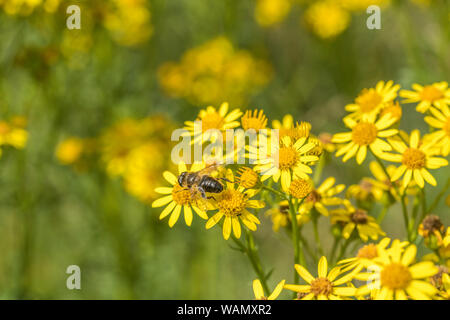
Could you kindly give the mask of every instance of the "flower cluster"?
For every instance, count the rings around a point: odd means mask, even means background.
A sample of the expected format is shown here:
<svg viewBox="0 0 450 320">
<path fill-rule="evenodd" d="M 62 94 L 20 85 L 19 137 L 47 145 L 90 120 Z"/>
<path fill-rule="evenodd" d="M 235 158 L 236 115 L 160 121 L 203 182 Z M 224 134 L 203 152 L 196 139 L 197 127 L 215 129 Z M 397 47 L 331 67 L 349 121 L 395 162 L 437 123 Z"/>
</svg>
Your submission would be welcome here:
<svg viewBox="0 0 450 320">
<path fill-rule="evenodd" d="M 195 105 L 215 104 L 220 103 L 226 99 L 232 103 L 241 104 L 251 95 L 267 84 L 271 76 L 271 66 L 263 60 L 253 57 L 248 51 L 236 49 L 226 37 L 218 37 L 185 52 L 179 62 L 166 62 L 160 68 L 158 73 L 159 81 L 162 87 L 169 95 L 180 98 L 184 98 Z"/>
<path fill-rule="evenodd" d="M 437 169 L 448 166 L 448 157 L 449 89 L 445 82 L 425 86 L 413 85 L 414 91 L 401 90 L 393 81 L 381 81 L 373 88 L 363 89 L 354 102 L 345 106 L 347 113 L 342 119 L 349 131 L 332 135 L 325 132 L 314 136 L 310 122 L 294 121 L 293 115 L 285 115 L 282 120 L 269 121 L 262 110 L 230 110 L 227 102 L 216 108 L 212 106 L 200 110 L 196 119 L 185 122 L 183 138 L 190 138 L 192 149 L 197 145 L 201 150 L 235 141 L 236 137 L 228 135 L 229 130 L 243 130 L 255 132 L 257 138 L 242 149 L 214 153 L 213 157 L 205 156 L 190 167 L 180 161 L 177 173 L 166 171 L 162 174 L 170 185 L 156 188 L 156 192 L 163 195 L 152 203 L 153 208 L 162 208 L 160 219 L 168 218 L 169 227 L 173 227 L 183 212 L 186 225 L 191 226 L 194 212 L 205 221 L 205 230 L 219 225 L 224 239 L 232 241 L 249 258 L 258 278 L 252 283 L 256 299 L 275 299 L 286 289 L 294 292 L 294 299 L 448 299 L 448 272 L 450 253 L 450 232 L 433 212 L 450 185 L 450 180 L 431 204 L 427 206 L 426 183 L 438 187 L 438 180 L 431 174 Z M 272 292 L 268 286 L 267 275 L 262 266 L 253 234 L 264 221 L 264 216 L 271 218 L 274 232 L 284 230 L 291 239 L 294 249 L 295 273 L 293 283 L 281 280 Z M 332 159 L 333 154 L 345 162 L 354 157 L 357 165 L 363 165 L 370 158 L 369 167 L 372 177 L 364 177 L 359 184 L 347 187 L 332 176 L 322 177 L 323 169 Z M 423 113 L 430 130 L 424 135 L 416 128 L 409 134 L 401 130 L 402 109 L 412 107 L 404 105 L 417 102 L 417 110 Z M 407 236 L 407 241 L 387 238 L 381 224 L 387 212 L 401 209 Z M 318 227 L 320 219 L 327 219 L 334 242 L 328 255 L 322 245 Z M 419 236 L 425 239 L 424 244 L 433 252 L 418 259 L 416 240 Z M 306 269 L 306 256 L 318 264 L 318 273 L 315 277 Z M 315 244 L 308 243 L 303 232 L 310 226 L 315 236 Z M 246 163 L 227 162 L 236 159 L 241 151 Z M 354 255 L 348 247 L 352 244 L 361 246 Z M 204 176 L 210 184 L 209 190 L 204 183 Z M 398 95 L 407 99 L 398 102 Z M 307 283 L 301 285 L 300 277 Z"/>
</svg>

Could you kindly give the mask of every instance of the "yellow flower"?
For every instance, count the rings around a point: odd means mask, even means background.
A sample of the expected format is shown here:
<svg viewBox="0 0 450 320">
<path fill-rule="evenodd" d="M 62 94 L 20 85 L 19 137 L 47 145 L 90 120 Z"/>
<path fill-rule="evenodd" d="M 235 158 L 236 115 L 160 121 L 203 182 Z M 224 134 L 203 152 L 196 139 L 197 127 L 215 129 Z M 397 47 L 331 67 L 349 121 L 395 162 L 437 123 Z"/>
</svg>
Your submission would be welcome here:
<svg viewBox="0 0 450 320">
<path fill-rule="evenodd" d="M 334 224 L 338 223 L 343 225 L 342 235 L 346 240 L 350 237 L 355 228 L 356 228 L 360 237 L 364 242 L 368 241 L 369 237 L 373 240 L 377 240 L 380 235 L 384 236 L 385 234 L 380 227 L 376 222 L 374 218 L 368 215 L 367 211 L 359 208 L 355 208 L 348 200 L 344 200 L 344 208 L 335 209 L 330 211 L 331 217 L 331 223 Z"/>
<path fill-rule="evenodd" d="M 415 91 L 403 90 L 400 91 L 400 97 L 407 98 L 401 102 L 403 103 L 413 103 L 420 102 L 415 109 L 419 112 L 424 113 L 430 109 L 433 109 L 433 106 L 442 109 L 444 105 L 450 105 L 450 89 L 447 82 L 443 81 L 443 82 L 434 83 L 430 85 L 422 86 L 418 84 L 413 84 L 412 87 Z"/>
<path fill-rule="evenodd" d="M 426 245 L 430 247 L 431 249 L 435 249 L 442 244 L 444 232 L 445 229 L 439 217 L 435 215 L 427 215 L 423 220 L 419 226 L 418 232 L 425 240 Z"/>
<path fill-rule="evenodd" d="M 430 139 L 436 142 L 437 145 L 442 148 L 442 155 L 447 156 L 450 152 L 450 108 L 446 105 L 442 105 L 440 111 L 434 108 L 430 109 L 432 116 L 426 116 L 424 119 L 430 126 L 438 130 L 432 133 Z"/>
<path fill-rule="evenodd" d="M 223 236 L 225 240 L 228 240 L 232 230 L 235 238 L 240 238 L 241 234 L 240 220 L 249 230 L 256 231 L 256 224 L 261 224 L 258 218 L 246 209 L 249 208 L 259 209 L 265 206 L 264 202 L 259 200 L 250 200 L 259 190 L 251 189 L 249 190 L 239 185 L 236 190 L 234 182 L 234 176 L 230 169 L 228 169 L 226 177 L 230 182 L 226 183 L 227 188 L 219 194 L 214 196 L 212 203 L 213 207 L 219 211 L 209 219 L 206 224 L 206 229 L 210 229 L 220 221 L 224 216 L 223 231 Z"/>
<path fill-rule="evenodd" d="M 56 156 L 61 163 L 65 165 L 69 165 L 74 163 L 78 161 L 82 154 L 84 146 L 83 139 L 76 137 L 71 137 L 66 139 L 59 143 L 56 150 Z"/>
<path fill-rule="evenodd" d="M 238 170 L 236 180 L 239 184 L 241 186 L 247 189 L 251 189 L 256 187 L 259 183 L 260 182 L 258 173 L 257 173 L 253 170 L 247 167 L 240 167 Z"/>
<path fill-rule="evenodd" d="M 225 140 L 226 136 L 225 130 L 229 129 L 233 129 L 239 126 L 241 124 L 236 120 L 243 114 L 239 109 L 235 109 L 228 114 L 229 104 L 224 102 L 217 111 L 213 106 L 209 106 L 205 109 L 200 111 L 195 122 L 191 121 L 186 121 L 185 124 L 186 125 L 185 129 L 189 131 L 190 135 L 193 137 L 192 144 L 200 143 L 202 144 L 208 141 L 215 142 L 216 137 L 214 131 L 215 130 L 219 130 Z"/>
<path fill-rule="evenodd" d="M 338 262 L 338 265 L 341 265 L 342 272 L 346 272 L 352 270 L 355 272 L 360 272 L 362 269 L 367 268 L 374 264 L 379 256 L 381 250 L 387 250 L 388 245 L 392 240 L 388 238 L 384 238 L 377 244 L 367 244 L 360 248 L 356 256 L 351 258 L 345 259 Z M 404 248 L 409 242 L 401 242 L 397 239 L 393 241 L 392 247 L 400 246 L 400 248 Z"/>
<path fill-rule="evenodd" d="M 356 199 L 363 201 L 371 201 L 375 200 L 380 201 L 385 193 L 389 193 L 392 197 L 398 199 L 398 195 L 396 183 L 391 181 L 391 177 L 396 169 L 396 167 L 392 165 L 388 166 L 386 169 L 389 175 L 388 177 L 385 172 L 377 161 L 370 161 L 369 168 L 375 179 L 370 177 L 364 177 L 358 185 L 353 185 L 348 188 L 347 192 L 348 196 L 353 197 Z"/>
<path fill-rule="evenodd" d="M 264 295 L 264 291 L 260 281 L 259 279 L 255 279 L 253 282 L 253 289 L 256 301 L 257 300 L 275 300 L 279 295 L 283 289 L 284 283 L 285 285 L 285 280 L 283 280 L 277 284 L 277 285 L 272 293 L 267 297 Z"/>
<path fill-rule="evenodd" d="M 394 99 L 397 97 L 397 92 L 401 85 L 394 85 L 394 82 L 391 80 L 385 83 L 384 81 L 379 81 L 375 87 L 376 88 L 363 89 L 362 91 L 356 99 L 354 104 L 350 104 L 345 107 L 346 111 L 351 112 L 346 118 L 358 119 L 362 119 L 371 118 L 376 115 L 385 107 L 389 107 Z"/>
<path fill-rule="evenodd" d="M 162 87 L 169 95 L 180 98 L 184 98 L 194 105 L 201 105 L 218 104 L 225 100 L 233 104 L 241 105 L 253 94 L 268 83 L 272 75 L 271 66 L 265 61 L 253 57 L 249 51 L 236 49 L 227 37 L 217 37 L 197 47 L 191 49 L 184 53 L 180 62 L 166 62 L 158 69 L 158 79 Z"/>
<path fill-rule="evenodd" d="M 351 20 L 351 16 L 348 11 L 344 9 L 334 1 L 330 0 L 318 1 L 309 6 L 304 14 L 304 18 L 307 24 L 315 34 L 324 39 L 332 38 L 342 33 L 348 26 Z"/>
<path fill-rule="evenodd" d="M 274 148 L 273 153 L 271 150 L 267 150 L 269 154 L 256 161 L 257 165 L 253 168 L 258 172 L 261 172 L 262 176 L 261 180 L 265 181 L 271 176 L 275 182 L 278 182 L 281 176 L 281 186 L 284 191 L 288 192 L 291 181 L 294 178 L 308 179 L 308 174 L 312 173 L 311 168 L 305 163 L 313 163 L 320 159 L 316 156 L 306 154 L 315 147 L 314 143 L 307 142 L 307 138 L 305 137 L 298 139 L 294 144 L 289 136 L 285 136 L 280 144 Z"/>
<path fill-rule="evenodd" d="M 160 151 L 164 149 L 164 143 L 158 142 L 149 142 L 132 150 L 129 156 L 128 165 L 127 169 L 124 174 L 124 184 L 127 191 L 144 203 L 151 203 L 154 199 L 156 195 L 155 188 L 161 181 L 160 174 L 166 167 L 167 157 L 165 153 Z"/>
<path fill-rule="evenodd" d="M 338 0 L 339 3 L 345 8 L 352 11 L 366 11 L 367 8 L 371 5 L 376 5 L 381 7 L 385 7 L 389 5 L 391 1 L 392 0 Z"/>
<path fill-rule="evenodd" d="M 7 145 L 12 146 L 17 149 L 23 149 L 27 143 L 28 137 L 28 132 L 21 126 L 16 125 L 16 124 L 5 121 L 0 121 L 0 146 Z M 0 157 L 2 153 L 2 151 L 0 148 Z"/>
<path fill-rule="evenodd" d="M 291 6 L 290 0 L 257 0 L 254 14 L 255 18 L 259 25 L 264 27 L 268 27 L 276 24 L 284 20 L 284 19 L 288 14 L 290 10 Z"/>
<path fill-rule="evenodd" d="M 443 289 L 438 293 L 445 299 L 450 300 L 450 277 L 448 273 L 443 273 L 442 275 L 442 279 Z"/>
<path fill-rule="evenodd" d="M 389 252 L 380 250 L 376 265 L 378 266 L 376 273 L 363 273 L 356 275 L 357 279 L 365 281 L 372 279 L 372 283 L 364 285 L 357 290 L 357 295 L 366 295 L 376 289 L 374 298 L 378 300 L 405 300 L 409 298 L 416 300 L 427 300 L 434 296 L 437 292 L 436 288 L 428 282 L 421 280 L 433 276 L 438 272 L 438 268 L 430 261 L 426 261 L 413 264 L 416 257 L 417 249 L 415 245 L 411 244 L 402 253 L 402 249 L 399 245 L 394 247 Z"/>
<path fill-rule="evenodd" d="M 310 300 L 314 299 L 321 300 L 340 300 L 344 297 L 355 296 L 356 288 L 340 286 L 349 282 L 353 279 L 353 273 L 350 273 L 338 279 L 335 278 L 343 274 L 339 267 L 334 267 L 328 274 L 328 265 L 326 257 L 322 256 L 318 264 L 318 277 L 315 278 L 302 266 L 296 263 L 295 268 L 297 272 L 308 284 L 306 285 L 298 285 L 288 284 L 284 285 L 284 288 L 290 290 L 300 293 L 305 294 L 300 300 Z"/>
<path fill-rule="evenodd" d="M 403 113 L 402 108 L 398 102 L 390 101 L 391 102 L 387 102 L 383 108 L 380 113 L 380 117 L 382 117 L 387 114 L 396 119 L 396 122 L 400 121 L 401 118 Z"/>
<path fill-rule="evenodd" d="M 252 112 L 247 110 L 241 119 L 242 127 L 245 130 L 253 129 L 257 131 L 266 128 L 267 122 L 268 121 L 265 115 L 264 114 L 263 110 L 254 110 L 252 114 Z"/>
<path fill-rule="evenodd" d="M 197 205 L 197 200 L 193 198 L 191 192 L 180 186 L 175 175 L 168 171 L 164 171 L 163 176 L 173 187 L 160 187 L 155 189 L 156 194 L 157 193 L 165 195 L 152 203 L 152 208 L 166 206 L 158 218 L 161 220 L 171 214 L 168 222 L 169 227 L 173 227 L 177 221 L 180 215 L 182 209 L 184 209 L 184 216 L 186 225 L 190 226 L 192 222 L 193 216 L 192 209 L 203 219 L 209 219 L 205 212 L 200 209 Z M 200 170 L 204 167 L 205 163 L 194 163 L 189 170 L 193 172 Z M 181 161 L 178 166 L 178 174 L 188 171 L 186 165 Z"/>
<path fill-rule="evenodd" d="M 436 187 L 436 181 L 427 169 L 436 169 L 448 165 L 448 161 L 442 158 L 432 156 L 429 151 L 433 144 L 420 143 L 420 134 L 418 130 L 415 130 L 410 134 L 409 147 L 401 140 L 388 139 L 394 150 L 401 154 L 384 154 L 383 159 L 394 162 L 400 162 L 402 163 L 396 170 L 391 177 L 391 181 L 395 181 L 404 175 L 403 180 L 403 187 L 406 188 L 414 176 L 414 180 L 420 188 L 424 188 L 424 180 Z"/>
<path fill-rule="evenodd" d="M 272 223 L 272 228 L 275 232 L 279 232 L 280 227 L 286 227 L 290 224 L 289 205 L 288 200 L 283 200 L 275 207 L 271 209 L 267 210 L 266 215 L 270 216 Z M 302 225 L 306 223 L 311 219 L 308 213 L 303 213 L 299 212 L 296 216 L 297 221 L 297 225 Z"/>
<path fill-rule="evenodd" d="M 372 119 L 367 121 L 363 120 L 359 122 L 349 118 L 344 120 L 345 124 L 353 131 L 344 133 L 338 133 L 333 136 L 332 142 L 337 143 L 348 143 L 337 150 L 336 155 L 338 157 L 344 154 L 343 162 L 345 162 L 356 155 L 356 160 L 359 165 L 365 160 L 368 148 L 377 156 L 384 159 L 384 151 L 388 151 L 392 150 L 391 146 L 386 142 L 380 138 L 392 137 L 398 133 L 398 129 L 388 129 L 396 120 L 389 115 L 385 115 L 373 124 Z"/>
<path fill-rule="evenodd" d="M 335 196 L 345 189 L 345 185 L 341 184 L 334 186 L 336 181 L 334 177 L 329 177 L 325 179 L 319 187 L 315 188 L 310 192 L 308 196 L 301 205 L 299 211 L 302 215 L 310 212 L 313 207 L 321 214 L 328 217 L 329 213 L 328 206 L 333 206 L 340 205 L 343 200 Z"/>
<path fill-rule="evenodd" d="M 279 120 L 273 120 L 272 125 L 273 129 L 279 129 L 279 139 L 282 140 L 286 136 L 290 137 L 290 139 L 294 142 L 301 138 L 308 138 L 310 133 L 311 128 L 311 124 L 307 122 L 303 122 L 298 123 L 297 121 L 295 124 L 292 115 L 287 114 L 283 118 L 281 123 Z"/>
</svg>

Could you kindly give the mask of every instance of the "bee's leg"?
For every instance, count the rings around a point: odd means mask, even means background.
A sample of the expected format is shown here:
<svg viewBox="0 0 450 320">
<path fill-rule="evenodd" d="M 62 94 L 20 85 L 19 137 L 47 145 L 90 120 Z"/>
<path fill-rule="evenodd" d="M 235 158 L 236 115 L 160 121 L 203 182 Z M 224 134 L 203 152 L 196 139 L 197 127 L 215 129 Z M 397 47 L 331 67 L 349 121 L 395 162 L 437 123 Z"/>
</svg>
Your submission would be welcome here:
<svg viewBox="0 0 450 320">
<path fill-rule="evenodd" d="M 208 196 L 207 199 L 210 199 L 217 200 L 213 197 L 215 196 Z"/>
<path fill-rule="evenodd" d="M 207 199 L 206 194 L 203 188 L 199 187 L 196 189 L 198 189 L 202 197 L 202 198 Z"/>
<path fill-rule="evenodd" d="M 188 188 L 185 188 L 181 189 L 175 192 L 177 193 L 181 191 L 186 191 L 191 189 Z"/>
<path fill-rule="evenodd" d="M 233 182 L 226 178 L 222 178 L 224 177 L 218 179 L 223 180 L 230 183 L 234 183 Z"/>
</svg>

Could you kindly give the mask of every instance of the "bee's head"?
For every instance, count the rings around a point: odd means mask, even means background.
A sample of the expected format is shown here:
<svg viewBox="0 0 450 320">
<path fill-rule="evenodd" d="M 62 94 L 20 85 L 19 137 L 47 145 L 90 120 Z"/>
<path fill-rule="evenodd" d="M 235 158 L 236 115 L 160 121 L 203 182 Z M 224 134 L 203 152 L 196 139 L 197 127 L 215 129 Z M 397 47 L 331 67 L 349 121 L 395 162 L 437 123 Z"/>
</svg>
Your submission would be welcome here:
<svg viewBox="0 0 450 320">
<path fill-rule="evenodd" d="M 178 182 L 181 187 L 183 184 L 183 182 L 187 173 L 188 172 L 183 172 L 179 175 L 178 180 Z"/>
</svg>

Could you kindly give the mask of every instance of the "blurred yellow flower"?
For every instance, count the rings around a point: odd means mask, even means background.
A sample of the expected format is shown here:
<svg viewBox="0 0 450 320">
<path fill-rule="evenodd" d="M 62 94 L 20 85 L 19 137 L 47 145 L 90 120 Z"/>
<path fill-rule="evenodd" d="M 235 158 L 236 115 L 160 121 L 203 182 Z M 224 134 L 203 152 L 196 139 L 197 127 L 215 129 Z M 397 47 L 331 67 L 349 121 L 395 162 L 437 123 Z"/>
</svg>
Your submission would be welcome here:
<svg viewBox="0 0 450 320">
<path fill-rule="evenodd" d="M 61 163 L 65 165 L 69 165 L 74 163 L 79 160 L 82 154 L 84 145 L 83 139 L 76 137 L 70 137 L 60 142 L 56 150 L 56 156 Z"/>
<path fill-rule="evenodd" d="M 14 123 L 13 121 L 9 121 L 1 120 L 0 123 L 0 147 L 4 146 L 11 146 L 17 149 L 23 149 L 27 143 L 28 137 L 28 133 L 23 127 L 20 123 Z M 2 153 L 2 149 L 0 148 L 0 157 Z"/>
<path fill-rule="evenodd" d="M 256 3 L 254 15 L 256 20 L 258 24 L 264 27 L 268 27 L 274 25 L 283 21 L 285 17 L 289 14 L 291 7 L 291 0 L 257 0 Z"/>
<path fill-rule="evenodd" d="M 272 71 L 270 65 L 263 60 L 255 58 L 246 50 L 237 50 L 226 37 L 218 37 L 186 52 L 179 63 L 171 62 L 164 63 L 158 70 L 158 79 L 163 89 L 171 96 L 186 99 L 194 105 L 200 105 L 217 104 L 223 101 L 228 101 L 233 104 L 242 104 L 247 98 L 266 85 L 270 79 Z"/>
<path fill-rule="evenodd" d="M 277 284 L 277 285 L 271 294 L 267 297 L 264 295 L 264 291 L 260 281 L 259 279 L 255 279 L 253 282 L 253 289 L 256 301 L 257 300 L 275 300 L 279 295 L 283 289 L 284 283 L 285 285 L 285 280 L 283 280 Z"/>
<path fill-rule="evenodd" d="M 147 6 L 147 1 L 143 0 L 112 0 L 107 3 L 105 10 L 103 23 L 110 32 L 114 40 L 118 43 L 125 46 L 134 46 L 143 43 L 149 39 L 153 31 L 150 21 L 151 15 L 150 11 Z"/>
<path fill-rule="evenodd" d="M 305 214 L 310 212 L 313 208 L 322 215 L 327 216 L 329 215 L 329 211 L 327 207 L 332 206 L 336 206 L 342 204 L 343 199 L 335 196 L 345 189 L 345 184 L 341 184 L 334 186 L 336 181 L 334 177 L 329 177 L 324 180 L 320 186 L 312 189 L 312 190 L 301 205 L 299 210 L 300 214 Z"/>
<path fill-rule="evenodd" d="M 170 215 L 168 223 L 171 228 L 176 224 L 183 208 L 184 211 L 184 218 L 187 226 L 191 226 L 193 218 L 192 209 L 203 219 L 208 219 L 208 215 L 197 206 L 197 200 L 192 198 L 192 195 L 189 189 L 186 189 L 180 186 L 175 175 L 168 171 L 164 171 L 163 175 L 166 181 L 170 183 L 173 187 L 159 187 L 155 189 L 155 193 L 163 194 L 164 196 L 152 202 L 152 208 L 166 206 L 158 218 L 161 220 Z M 183 162 L 180 162 L 178 166 L 178 174 L 188 171 L 192 172 L 198 171 L 204 167 L 204 163 L 194 163 L 189 170 Z"/>
<path fill-rule="evenodd" d="M 300 300 L 310 300 L 314 299 L 321 300 L 340 300 L 344 298 L 354 296 L 357 288 L 340 286 L 349 282 L 353 279 L 353 273 L 350 273 L 338 279 L 336 278 L 343 274 L 339 267 L 335 267 L 328 273 L 328 265 L 326 257 L 322 256 L 319 261 L 318 266 L 318 276 L 316 279 L 302 266 L 296 263 L 295 268 L 297 272 L 308 284 L 306 285 L 300 285 L 288 284 L 284 285 L 284 288 L 290 290 L 300 293 L 305 294 Z"/>
<path fill-rule="evenodd" d="M 403 103 L 414 103 L 419 102 L 415 109 L 419 112 L 424 113 L 433 107 L 441 109 L 446 105 L 450 105 L 450 88 L 448 88 L 448 83 L 444 81 L 440 82 L 434 83 L 433 84 L 424 86 L 417 84 L 413 84 L 412 87 L 414 91 L 404 90 L 400 90 L 400 97 L 407 98 L 401 102 Z"/>
<path fill-rule="evenodd" d="M 342 235 L 345 239 L 349 238 L 354 230 L 357 229 L 359 236 L 366 243 L 370 237 L 373 240 L 377 240 L 380 235 L 384 236 L 385 234 L 372 216 L 369 216 L 368 211 L 358 208 L 354 207 L 348 200 L 344 200 L 344 207 L 342 208 L 334 209 L 330 211 L 331 219 L 331 224 L 339 224 L 343 226 Z"/>
<path fill-rule="evenodd" d="M 409 298 L 416 300 L 429 300 L 437 293 L 437 289 L 429 283 L 420 279 L 425 279 L 434 275 L 438 272 L 438 268 L 430 261 L 426 261 L 413 264 L 416 257 L 417 249 L 415 245 L 411 244 L 402 252 L 402 248 L 399 246 L 392 247 L 392 251 L 387 252 L 381 249 L 377 261 L 378 268 L 376 273 L 361 273 L 356 276 L 359 280 L 367 281 L 371 279 L 372 283 L 364 285 L 357 290 L 357 295 L 366 295 L 376 289 L 374 298 L 378 300 L 405 300 Z"/>
<path fill-rule="evenodd" d="M 257 131 L 258 130 L 265 129 L 268 121 L 265 115 L 264 114 L 263 110 L 259 110 L 259 111 L 255 109 L 253 112 L 248 110 L 244 114 L 241 119 L 242 129 L 247 130 L 252 129 Z"/>
<path fill-rule="evenodd" d="M 315 34 L 324 39 L 333 38 L 340 34 L 347 29 L 351 19 L 350 13 L 333 0 L 329 0 L 325 1 L 317 1 L 310 5 L 305 12 L 304 17 L 307 24 Z"/>
<path fill-rule="evenodd" d="M 433 157 L 429 150 L 433 145 L 420 142 L 420 132 L 414 129 L 410 136 L 408 147 L 403 141 L 395 139 L 388 139 L 394 150 L 400 154 L 390 154 L 386 153 L 383 155 L 383 159 L 394 162 L 400 162 L 402 163 L 391 176 L 391 181 L 395 181 L 404 175 L 403 180 L 403 187 L 406 188 L 409 184 L 412 177 L 420 188 L 424 188 L 424 181 L 427 181 L 431 185 L 436 186 L 436 181 L 427 169 L 436 169 L 448 165 L 448 161 L 445 159 L 437 157 Z"/>
<path fill-rule="evenodd" d="M 211 202 L 214 208 L 219 211 L 209 219 L 206 224 L 206 229 L 210 229 L 220 221 L 224 216 L 223 231 L 223 236 L 225 240 L 228 240 L 232 230 L 235 238 L 240 238 L 241 234 L 240 220 L 249 230 L 256 231 L 256 224 L 261 224 L 258 218 L 246 209 L 249 208 L 259 209 L 265 206 L 264 202 L 260 200 L 249 200 L 258 193 L 259 190 L 251 189 L 246 189 L 241 186 L 235 187 L 234 176 L 230 169 L 228 169 L 226 177 L 229 182 L 226 182 L 226 189 L 219 194 L 214 196 Z"/>
</svg>

